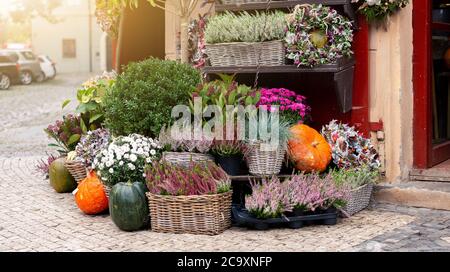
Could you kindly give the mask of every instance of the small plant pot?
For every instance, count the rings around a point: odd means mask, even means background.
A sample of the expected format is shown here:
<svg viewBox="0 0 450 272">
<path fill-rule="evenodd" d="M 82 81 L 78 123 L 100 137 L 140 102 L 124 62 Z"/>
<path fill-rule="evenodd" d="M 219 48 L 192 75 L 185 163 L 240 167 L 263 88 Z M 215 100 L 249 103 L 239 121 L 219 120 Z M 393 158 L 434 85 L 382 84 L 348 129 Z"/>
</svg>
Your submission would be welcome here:
<svg viewBox="0 0 450 272">
<path fill-rule="evenodd" d="M 242 173 L 242 167 L 241 167 L 243 160 L 243 156 L 239 155 L 233 155 L 231 156 L 216 156 L 216 162 L 227 174 L 231 176 L 236 176 Z"/>
</svg>

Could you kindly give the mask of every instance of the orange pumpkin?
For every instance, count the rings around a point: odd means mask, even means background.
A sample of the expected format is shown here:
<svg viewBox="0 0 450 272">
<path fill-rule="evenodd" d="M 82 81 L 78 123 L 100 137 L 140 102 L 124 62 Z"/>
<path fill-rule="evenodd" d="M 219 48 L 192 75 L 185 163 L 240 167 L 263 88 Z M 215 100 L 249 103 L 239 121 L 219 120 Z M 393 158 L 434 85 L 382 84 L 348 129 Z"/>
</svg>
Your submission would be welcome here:
<svg viewBox="0 0 450 272">
<path fill-rule="evenodd" d="M 331 148 L 325 138 L 318 132 L 314 129 L 304 124 L 299 124 L 292 127 L 291 130 L 292 136 L 289 142 L 289 153 L 291 158 L 295 163 L 295 169 L 306 172 L 323 172 L 332 160 Z"/>
<path fill-rule="evenodd" d="M 80 209 L 82 211 L 87 214 L 92 215 L 101 213 L 108 209 L 108 199 L 103 187 L 102 183 L 93 170 L 85 179 L 81 181 L 76 192 L 75 197 L 77 205 Z"/>
</svg>

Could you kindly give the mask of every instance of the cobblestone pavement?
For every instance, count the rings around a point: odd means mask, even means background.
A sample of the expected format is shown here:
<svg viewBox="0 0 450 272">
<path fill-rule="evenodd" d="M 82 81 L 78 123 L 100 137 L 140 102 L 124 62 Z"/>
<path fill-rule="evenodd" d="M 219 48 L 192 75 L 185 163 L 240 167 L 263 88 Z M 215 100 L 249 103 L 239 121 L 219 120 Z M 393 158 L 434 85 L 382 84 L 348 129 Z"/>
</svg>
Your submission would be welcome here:
<svg viewBox="0 0 450 272">
<path fill-rule="evenodd" d="M 70 77 L 60 77 L 58 81 L 39 85 L 14 87 L 10 92 L 0 92 L 0 112 L 3 118 L 0 123 L 0 251 L 450 251 L 450 212 L 411 208 L 389 205 L 378 205 L 349 219 L 341 219 L 338 225 L 309 227 L 297 230 L 279 229 L 261 232 L 238 228 L 233 228 L 218 236 L 204 236 L 161 234 L 145 230 L 137 232 L 122 232 L 115 227 L 107 214 L 98 216 L 88 216 L 81 213 L 75 205 L 73 194 L 56 194 L 45 180 L 34 171 L 35 161 L 43 156 L 48 141 L 41 131 L 47 124 L 61 115 L 60 105 L 62 100 L 73 96 L 75 87 L 85 78 Z"/>
</svg>

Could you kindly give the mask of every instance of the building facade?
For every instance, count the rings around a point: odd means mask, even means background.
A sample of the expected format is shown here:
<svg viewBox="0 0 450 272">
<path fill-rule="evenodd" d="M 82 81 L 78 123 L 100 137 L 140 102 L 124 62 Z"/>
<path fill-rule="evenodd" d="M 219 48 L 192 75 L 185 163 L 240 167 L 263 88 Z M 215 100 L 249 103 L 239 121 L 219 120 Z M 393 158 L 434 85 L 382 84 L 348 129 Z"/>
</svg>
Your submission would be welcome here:
<svg viewBox="0 0 450 272">
<path fill-rule="evenodd" d="M 108 43 L 106 41 L 107 37 L 96 23 L 95 12 L 95 0 L 63 0 L 62 6 L 54 10 L 54 15 L 57 21 L 56 23 L 51 23 L 41 17 L 37 17 L 32 20 L 32 47 L 35 53 L 48 55 L 56 62 L 59 72 L 98 72 L 105 69 L 107 53 L 106 47 Z"/>
</svg>

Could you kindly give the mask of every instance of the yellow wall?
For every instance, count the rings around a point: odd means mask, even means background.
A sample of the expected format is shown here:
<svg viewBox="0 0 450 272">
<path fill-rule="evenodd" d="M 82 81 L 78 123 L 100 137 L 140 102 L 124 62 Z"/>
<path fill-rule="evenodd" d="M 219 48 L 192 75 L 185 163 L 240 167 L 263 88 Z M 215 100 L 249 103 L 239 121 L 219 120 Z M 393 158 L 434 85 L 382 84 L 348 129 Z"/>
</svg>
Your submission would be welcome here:
<svg viewBox="0 0 450 272">
<path fill-rule="evenodd" d="M 391 17 L 387 29 L 371 27 L 370 40 L 370 120 L 375 122 L 381 119 L 384 123 L 384 142 L 380 142 L 380 150 L 385 163 L 386 182 L 396 182 L 408 179 L 409 171 L 412 166 L 412 147 L 413 97 L 412 72 L 412 55 L 413 51 L 412 36 L 412 3 L 399 13 Z"/>
</svg>

